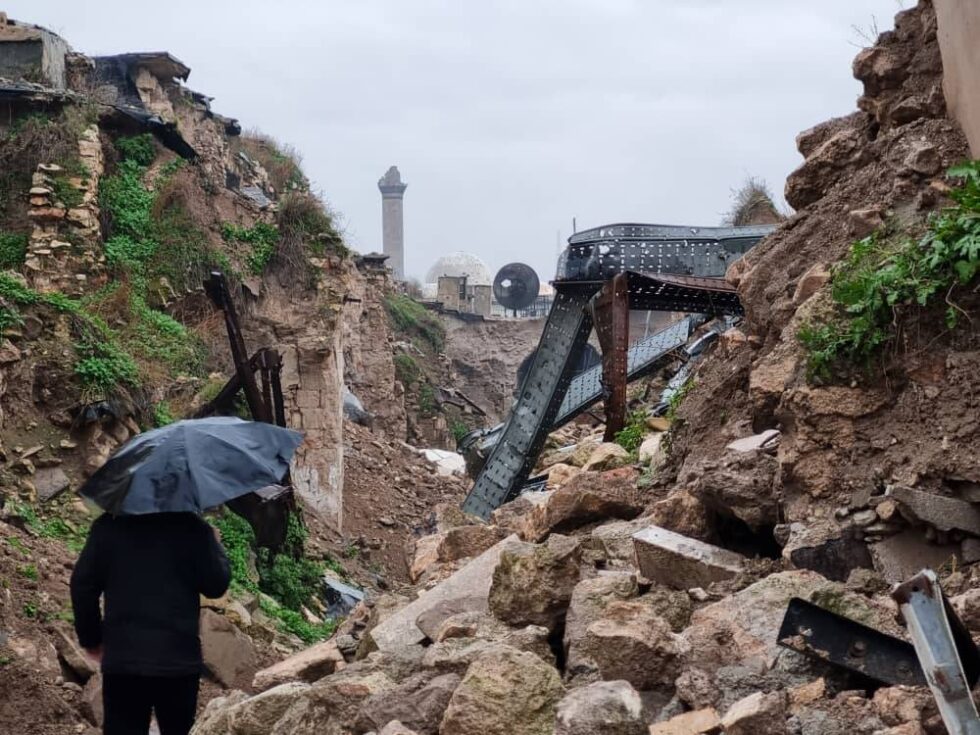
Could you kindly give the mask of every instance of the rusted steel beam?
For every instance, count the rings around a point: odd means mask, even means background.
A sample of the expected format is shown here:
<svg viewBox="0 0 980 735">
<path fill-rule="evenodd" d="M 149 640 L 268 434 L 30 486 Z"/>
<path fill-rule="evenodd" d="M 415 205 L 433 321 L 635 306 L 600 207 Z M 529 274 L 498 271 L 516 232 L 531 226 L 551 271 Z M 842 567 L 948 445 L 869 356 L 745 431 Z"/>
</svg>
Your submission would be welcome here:
<svg viewBox="0 0 980 735">
<path fill-rule="evenodd" d="M 250 369 L 243 335 L 225 277 L 220 271 L 213 271 L 204 283 L 205 290 L 212 303 L 223 313 L 236 371 L 250 411 L 254 419 L 272 424 L 271 408 L 264 403 L 254 376 L 254 368 Z"/>
<path fill-rule="evenodd" d="M 284 400 L 281 381 L 281 375 L 283 363 L 282 356 L 278 351 L 269 350 L 272 357 L 270 369 L 272 393 L 272 401 L 273 415 L 276 425 L 283 427 L 287 427 Z"/>
<path fill-rule="evenodd" d="M 606 426 L 604 440 L 610 443 L 625 425 L 627 396 L 627 357 L 629 345 L 629 284 L 625 274 L 620 273 L 605 282 L 594 303 L 596 330 L 602 353 L 602 382 Z"/>
</svg>

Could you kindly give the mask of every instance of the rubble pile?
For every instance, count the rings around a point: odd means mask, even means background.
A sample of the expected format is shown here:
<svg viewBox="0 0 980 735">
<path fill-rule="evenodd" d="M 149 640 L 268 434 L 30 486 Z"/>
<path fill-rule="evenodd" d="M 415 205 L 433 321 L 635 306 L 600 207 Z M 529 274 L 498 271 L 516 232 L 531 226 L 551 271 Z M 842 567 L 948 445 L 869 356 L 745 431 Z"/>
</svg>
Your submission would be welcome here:
<svg viewBox="0 0 980 735">
<path fill-rule="evenodd" d="M 884 384 L 824 385 L 807 380 L 804 354 L 794 338 L 800 322 L 826 301 L 831 268 L 853 242 L 890 217 L 927 211 L 943 203 L 945 168 L 968 156 L 957 124 L 946 116 L 935 16 L 931 3 L 923 0 L 855 61 L 854 72 L 866 87 L 856 114 L 819 125 L 797 138 L 805 163 L 787 181 L 787 199 L 800 210 L 729 272 L 748 310 L 744 324 L 726 333 L 698 367 L 692 388 L 669 420 L 653 419 L 637 453 L 601 441 L 601 432 L 578 422 L 554 432 L 534 474 L 546 475 L 545 489 L 526 492 L 495 512 L 489 525 L 440 508 L 433 528 L 406 549 L 413 589 L 367 599 L 321 650 L 323 669 L 302 654 L 278 665 L 296 673 L 289 682 L 261 671 L 252 685 L 263 694 L 214 699 L 195 729 L 196 735 L 229 735 L 262 718 L 261 731 L 281 735 L 304 733 L 463 735 L 479 732 L 537 735 L 675 735 L 765 733 L 937 735 L 946 731 L 928 688 L 873 683 L 778 639 L 790 602 L 801 601 L 896 638 L 909 639 L 887 590 L 924 566 L 933 566 L 969 632 L 980 635 L 977 508 L 976 346 L 925 335 L 932 349 L 906 354 Z"/>
</svg>

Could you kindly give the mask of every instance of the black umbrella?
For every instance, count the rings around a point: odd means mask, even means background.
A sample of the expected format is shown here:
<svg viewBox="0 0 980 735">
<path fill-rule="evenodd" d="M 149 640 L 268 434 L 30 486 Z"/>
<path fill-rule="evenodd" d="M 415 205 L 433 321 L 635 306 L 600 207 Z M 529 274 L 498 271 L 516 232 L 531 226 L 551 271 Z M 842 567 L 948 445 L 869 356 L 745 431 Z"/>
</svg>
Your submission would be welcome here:
<svg viewBox="0 0 980 735">
<path fill-rule="evenodd" d="M 79 490 L 81 495 L 92 500 L 108 512 L 118 515 L 134 515 L 165 512 L 201 512 L 253 491 L 281 482 L 289 467 L 289 462 L 303 438 L 299 432 L 260 422 L 251 422 L 231 417 L 212 417 L 203 419 L 185 420 L 138 435 L 116 452 Z"/>
</svg>

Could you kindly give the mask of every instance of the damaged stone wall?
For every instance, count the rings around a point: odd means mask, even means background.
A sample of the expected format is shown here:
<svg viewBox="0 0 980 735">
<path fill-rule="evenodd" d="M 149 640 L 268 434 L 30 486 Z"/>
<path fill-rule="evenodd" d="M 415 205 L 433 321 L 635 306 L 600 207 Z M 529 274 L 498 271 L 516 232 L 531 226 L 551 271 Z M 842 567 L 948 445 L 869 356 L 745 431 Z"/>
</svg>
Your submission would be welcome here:
<svg viewBox="0 0 980 735">
<path fill-rule="evenodd" d="M 940 324 L 920 325 L 889 363 L 884 379 L 856 379 L 849 385 L 819 385 L 807 380 L 806 356 L 796 337 L 801 325 L 827 307 L 830 270 L 854 242 L 888 221 L 908 221 L 944 204 L 945 170 L 970 155 L 958 124 L 947 116 L 936 17 L 932 4 L 924 0 L 915 8 L 898 14 L 895 28 L 855 58 L 853 71 L 865 87 L 855 113 L 823 123 L 798 135 L 797 144 L 806 161 L 786 181 L 786 198 L 799 211 L 728 272 L 748 313 L 743 327 L 726 335 L 695 377 L 696 386 L 679 410 L 681 425 L 674 431 L 671 479 L 711 510 L 789 539 L 788 549 L 803 547 L 819 550 L 796 558 L 813 560 L 832 546 L 847 547 L 845 566 L 869 565 L 866 541 L 881 571 L 884 564 L 875 550 L 914 521 L 914 513 L 898 514 L 885 502 L 888 485 L 912 485 L 942 496 L 963 497 L 962 489 L 980 483 L 980 433 L 975 395 L 980 394 L 977 329 L 971 322 L 953 339 Z M 779 447 L 743 453 L 726 448 L 733 440 L 771 429 L 781 432 Z M 931 543 L 960 542 L 964 532 L 937 535 L 922 526 L 904 547 L 926 559 Z M 793 536 L 809 532 L 805 542 Z M 980 525 L 969 532 L 980 536 Z"/>
<path fill-rule="evenodd" d="M 93 124 L 85 128 L 78 142 L 78 170 L 70 173 L 55 163 L 41 163 L 34 174 L 29 195 L 29 216 L 33 226 L 29 241 L 25 266 L 31 286 L 44 293 L 59 291 L 71 296 L 78 296 L 102 285 L 106 279 L 105 257 L 102 252 L 98 202 L 98 186 L 105 168 L 98 126 Z M 73 192 L 79 201 L 72 207 L 60 200 L 56 192 L 59 182 Z"/>
</svg>

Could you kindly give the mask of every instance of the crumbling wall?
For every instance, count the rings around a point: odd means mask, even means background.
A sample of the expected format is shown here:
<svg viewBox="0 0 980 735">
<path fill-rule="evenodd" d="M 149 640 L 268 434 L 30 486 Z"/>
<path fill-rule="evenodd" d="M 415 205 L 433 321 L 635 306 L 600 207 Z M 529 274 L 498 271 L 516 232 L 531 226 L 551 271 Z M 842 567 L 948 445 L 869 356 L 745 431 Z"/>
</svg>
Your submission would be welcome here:
<svg viewBox="0 0 980 735">
<path fill-rule="evenodd" d="M 695 386 L 680 407 L 672 445 L 673 481 L 714 510 L 734 516 L 756 528 L 804 528 L 825 520 L 828 529 L 850 529 L 875 545 L 904 527 L 894 517 L 874 510 L 887 484 L 911 484 L 947 495 L 980 480 L 976 458 L 980 439 L 973 396 L 980 394 L 980 375 L 975 366 L 980 337 L 974 324 L 968 324 L 953 338 L 940 320 L 919 324 L 881 375 L 877 366 L 866 380 L 857 375 L 850 385 L 820 385 L 807 380 L 806 355 L 796 336 L 802 324 L 829 304 L 829 270 L 849 252 L 850 245 L 887 221 L 907 222 L 943 204 L 945 170 L 968 156 L 966 141 L 957 123 L 947 116 L 935 11 L 925 0 L 898 15 L 895 29 L 854 59 L 854 75 L 865 85 L 855 113 L 823 123 L 798 135 L 797 145 L 805 160 L 786 182 L 786 199 L 799 210 L 728 272 L 748 313 L 743 327 L 726 335 L 695 377 Z M 769 429 L 782 431 L 775 458 L 760 450 L 747 455 L 725 449 L 732 440 Z"/>
</svg>

